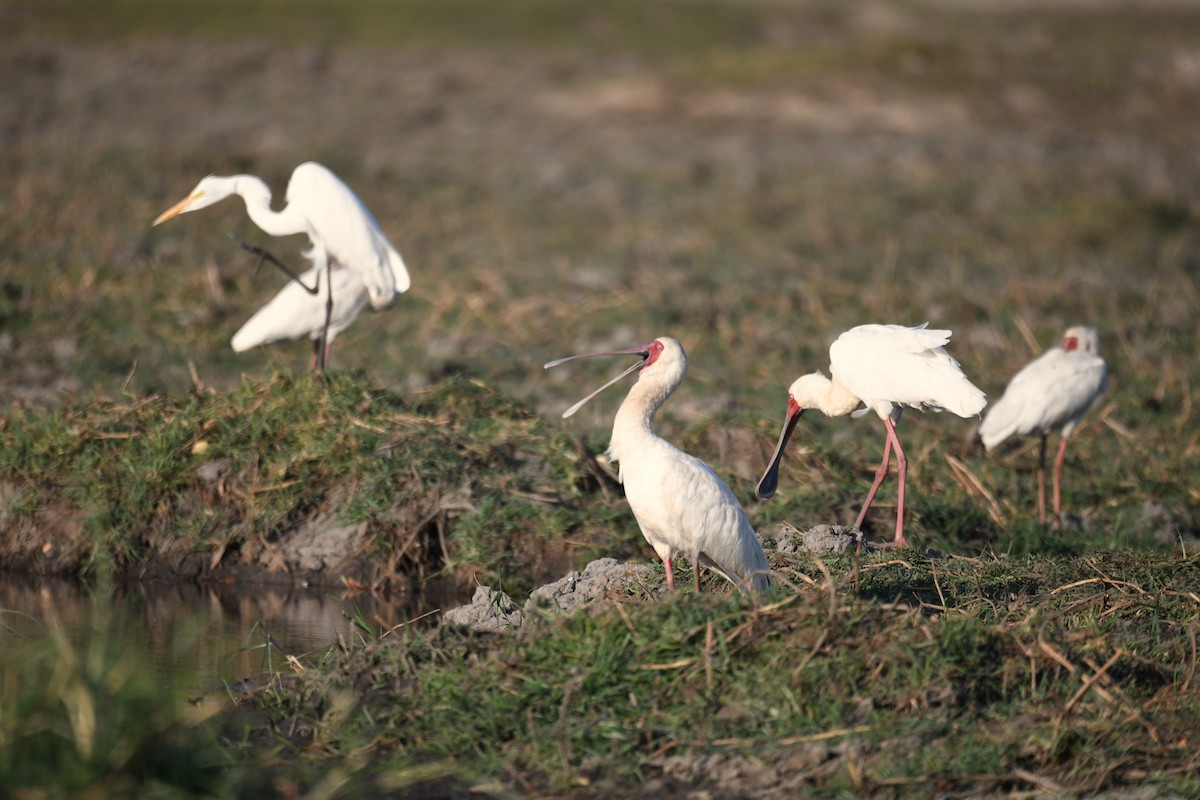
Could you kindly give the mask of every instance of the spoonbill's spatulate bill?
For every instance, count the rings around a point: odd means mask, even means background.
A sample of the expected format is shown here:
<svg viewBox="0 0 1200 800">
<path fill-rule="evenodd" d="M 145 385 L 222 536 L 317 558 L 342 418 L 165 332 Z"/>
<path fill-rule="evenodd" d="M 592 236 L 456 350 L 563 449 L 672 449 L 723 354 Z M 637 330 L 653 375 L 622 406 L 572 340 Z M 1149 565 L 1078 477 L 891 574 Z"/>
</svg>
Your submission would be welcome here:
<svg viewBox="0 0 1200 800">
<path fill-rule="evenodd" d="M 957 361 L 944 350 L 952 332 L 927 329 L 927 323 L 917 327 L 871 324 L 858 326 L 842 334 L 830 347 L 830 379 L 818 372 L 799 377 L 791 384 L 784 426 L 775 449 L 756 491 L 764 499 L 774 495 L 778 485 L 778 473 L 784 449 L 803 411 L 813 408 L 828 416 L 861 415 L 873 410 L 883 421 L 886 431 L 884 455 L 855 525 L 861 527 L 879 487 L 888 473 L 891 449 L 895 448 L 899 477 L 895 538 L 887 546 L 900 547 L 907 544 L 903 529 L 907 460 L 894 429 L 905 407 L 936 411 L 947 410 L 965 418 L 977 415 L 986 405 L 985 395 L 966 378 Z"/>
<path fill-rule="evenodd" d="M 738 586 L 757 592 L 769 588 L 769 564 L 753 529 L 731 489 L 707 464 L 669 444 L 651 429 L 655 413 L 682 382 L 686 374 L 688 360 L 680 343 L 671 337 L 661 337 L 644 346 L 568 357 L 546 363 L 546 368 L 584 357 L 634 355 L 640 361 L 563 413 L 566 418 L 598 393 L 636 370 L 640 375 L 616 414 L 608 455 L 619 464 L 619 477 L 643 535 L 663 561 L 669 590 L 674 588 L 673 559 L 678 553 L 691 558 L 699 591 L 699 564 L 704 564 Z"/>
<path fill-rule="evenodd" d="M 989 408 L 979 431 L 985 447 L 991 450 L 1010 437 L 1035 433 L 1041 437 L 1037 470 L 1039 519 L 1044 523 L 1046 519 L 1045 486 L 1045 460 L 1047 439 L 1050 432 L 1059 431 L 1060 440 L 1053 471 L 1053 503 L 1054 523 L 1059 525 L 1061 513 L 1061 478 L 1069 438 L 1084 415 L 1107 386 L 1106 365 L 1100 354 L 1099 336 L 1094 328 L 1080 326 L 1067 329 L 1059 345 L 1050 349 L 1018 371 L 1010 381 L 1002 397 Z"/>
<path fill-rule="evenodd" d="M 205 208 L 233 195 L 241 196 L 251 220 L 266 233 L 275 236 L 306 234 L 312 246 L 305 253 L 318 271 L 328 274 L 336 263 L 356 274 L 372 308 L 381 309 L 391 304 L 397 294 L 409 289 L 410 279 L 404 261 L 382 231 L 374 217 L 349 187 L 327 168 L 314 162 L 305 162 L 293 171 L 287 190 L 287 205 L 280 211 L 271 210 L 271 191 L 261 179 L 251 175 L 209 176 L 200 181 L 188 196 L 159 216 L 152 225 L 157 225 L 180 214 Z M 321 339 L 327 343 L 327 331 L 332 326 L 334 297 L 331 292 L 326 298 L 326 321 Z M 314 296 L 320 293 L 315 285 L 308 285 L 308 292 Z M 345 298 L 348 306 L 360 301 L 355 298 Z M 340 310 L 338 318 L 345 319 L 348 312 Z M 323 367 L 324 348 L 322 344 L 321 363 Z M 337 283 L 327 276 L 330 285 Z"/>
</svg>

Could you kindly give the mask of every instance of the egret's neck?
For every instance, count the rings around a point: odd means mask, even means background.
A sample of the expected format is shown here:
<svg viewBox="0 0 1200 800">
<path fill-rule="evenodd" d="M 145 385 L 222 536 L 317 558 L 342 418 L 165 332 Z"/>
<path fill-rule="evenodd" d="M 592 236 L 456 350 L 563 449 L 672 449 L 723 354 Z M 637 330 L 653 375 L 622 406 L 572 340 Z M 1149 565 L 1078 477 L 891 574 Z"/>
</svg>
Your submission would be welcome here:
<svg viewBox="0 0 1200 800">
<path fill-rule="evenodd" d="M 282 236 L 300 233 L 309 233 L 309 227 L 305 219 L 290 204 L 278 213 L 270 208 L 272 194 L 268 186 L 259 178 L 249 175 L 237 175 L 227 179 L 230 181 L 229 189 L 231 194 L 236 193 L 243 198 L 247 212 L 253 222 L 266 233 L 275 236 Z"/>
<path fill-rule="evenodd" d="M 800 379 L 793 385 L 791 394 L 800 408 L 813 408 L 830 417 L 849 415 L 861 405 L 860 399 L 835 380 L 831 380 L 819 372 L 815 372 Z"/>
</svg>

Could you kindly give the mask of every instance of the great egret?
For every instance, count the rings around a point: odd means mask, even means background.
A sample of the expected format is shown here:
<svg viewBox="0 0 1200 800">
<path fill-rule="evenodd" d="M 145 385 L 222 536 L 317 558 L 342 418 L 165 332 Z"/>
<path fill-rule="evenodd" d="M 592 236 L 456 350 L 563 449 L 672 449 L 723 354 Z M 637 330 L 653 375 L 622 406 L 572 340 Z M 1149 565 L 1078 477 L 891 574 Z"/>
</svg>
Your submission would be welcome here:
<svg viewBox="0 0 1200 800">
<path fill-rule="evenodd" d="M 652 430 L 654 414 L 686 377 L 687 359 L 681 344 L 671 337 L 661 337 L 642 347 L 572 356 L 545 363 L 545 369 L 579 358 L 636 354 L 641 360 L 562 414 L 567 418 L 586 402 L 633 371 L 641 373 L 616 414 L 608 455 L 619 463 L 619 477 L 642 534 L 665 564 L 668 589 L 674 590 L 673 556 L 680 553 L 691 559 L 699 592 L 699 564 L 704 564 L 739 587 L 760 593 L 769 587 L 769 564 L 753 529 L 729 486 L 705 463 L 671 445 Z"/>
<path fill-rule="evenodd" d="M 897 457 L 899 480 L 895 537 L 888 547 L 906 546 L 903 528 L 907 460 L 894 429 L 905 407 L 937 411 L 948 410 L 965 418 L 978 414 L 986 404 L 985 394 L 971 383 L 944 347 L 950 340 L 951 331 L 926 329 L 927 323 L 917 327 L 873 324 L 858 326 L 842 334 L 830 347 L 830 379 L 818 372 L 802 376 L 791 383 L 784 426 L 774 452 L 756 490 L 759 497 L 766 499 L 775 493 L 778 483 L 778 472 L 784 448 L 804 410 L 814 408 L 828 416 L 861 415 L 873 410 L 884 422 L 886 435 L 883 458 L 855 525 L 861 527 L 875 495 L 888 472 L 890 453 L 894 446 Z"/>
<path fill-rule="evenodd" d="M 211 175 L 201 180 L 187 197 L 160 215 L 152 224 L 157 225 L 180 214 L 205 208 L 235 194 L 242 197 L 251 220 L 267 233 L 276 236 L 307 234 L 311 245 L 304 255 L 312 261 L 318 275 L 324 270 L 329 285 L 333 285 L 332 268 L 337 264 L 355 273 L 360 280 L 372 309 L 382 309 L 391 304 L 397 294 L 410 288 L 410 278 L 402 258 L 383 233 L 374 217 L 347 185 L 327 168 L 314 162 L 305 162 L 294 169 L 287 188 L 287 205 L 280 211 L 271 210 L 271 191 L 260 178 L 250 175 L 219 176 Z M 326 323 L 320 340 L 326 344 L 328 331 L 333 321 L 333 296 L 330 292 L 326 299 Z M 309 294 L 318 295 L 319 286 L 306 287 Z M 324 366 L 324 348 L 322 344 L 320 366 Z"/>
<path fill-rule="evenodd" d="M 1100 354 L 1099 337 L 1094 327 L 1069 327 L 1060 343 L 1029 363 L 1014 375 L 1001 398 L 991 406 L 980 427 L 979 433 L 986 448 L 991 450 L 1009 437 L 1037 433 L 1041 438 L 1037 471 L 1039 520 L 1046 522 L 1045 485 L 1045 460 L 1047 439 L 1050 432 L 1059 431 L 1060 441 L 1054 464 L 1053 481 L 1053 508 L 1055 525 L 1059 525 L 1061 512 L 1061 477 L 1069 438 L 1084 415 L 1107 386 L 1106 365 Z"/>
</svg>

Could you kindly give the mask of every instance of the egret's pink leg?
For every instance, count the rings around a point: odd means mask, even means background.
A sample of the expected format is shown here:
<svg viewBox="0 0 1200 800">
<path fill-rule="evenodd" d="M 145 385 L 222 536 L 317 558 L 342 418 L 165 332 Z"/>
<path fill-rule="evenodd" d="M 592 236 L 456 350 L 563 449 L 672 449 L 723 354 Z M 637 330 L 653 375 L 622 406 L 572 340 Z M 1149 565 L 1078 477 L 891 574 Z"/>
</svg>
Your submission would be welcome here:
<svg viewBox="0 0 1200 800">
<path fill-rule="evenodd" d="M 1053 477 L 1053 499 L 1054 521 L 1055 528 L 1059 526 L 1061 522 L 1061 495 L 1060 491 L 1062 470 L 1064 466 L 1068 437 L 1062 436 L 1060 440 L 1060 444 L 1055 459 Z"/>
<path fill-rule="evenodd" d="M 668 591 L 674 591 L 674 584 L 672 560 L 669 556 L 664 561 L 667 583 Z"/>
<path fill-rule="evenodd" d="M 890 441 L 896 452 L 898 467 L 898 492 L 896 532 L 892 547 L 904 547 L 907 543 L 903 533 L 904 503 L 907 469 L 907 460 L 899 441 L 893 424 L 890 419 L 885 418 L 884 422 L 887 428 Z"/>
<path fill-rule="evenodd" d="M 1045 500 L 1045 457 L 1047 437 L 1044 433 L 1041 438 L 1037 471 L 1038 487 L 1038 500 L 1039 520 L 1043 525 L 1046 521 Z"/>
<path fill-rule="evenodd" d="M 860 530 L 874 498 L 882 482 L 887 475 L 892 444 L 892 436 L 889 434 L 885 441 L 885 448 L 882 462 L 876 472 L 874 481 L 855 524 Z M 889 429 L 891 421 L 885 420 Z"/>
</svg>

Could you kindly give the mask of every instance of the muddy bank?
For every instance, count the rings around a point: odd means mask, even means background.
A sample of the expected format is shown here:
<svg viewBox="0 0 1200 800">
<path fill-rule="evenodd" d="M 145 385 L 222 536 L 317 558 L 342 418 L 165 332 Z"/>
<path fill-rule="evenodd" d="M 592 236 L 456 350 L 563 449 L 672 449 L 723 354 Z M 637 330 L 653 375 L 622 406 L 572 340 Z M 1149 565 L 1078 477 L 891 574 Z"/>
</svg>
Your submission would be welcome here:
<svg viewBox="0 0 1200 800">
<path fill-rule="evenodd" d="M 227 393 L 207 392 L 189 398 L 149 397 L 130 403 L 97 401 L 50 411 L 14 414 L 0 432 L 0 567 L 33 573 L 75 576 L 103 569 L 122 579 L 280 582 L 390 592 L 414 592 L 434 575 L 467 586 L 499 575 L 519 588 L 530 587 L 604 552 L 626 557 L 637 551 L 636 531 L 609 476 L 577 440 L 504 395 L 475 382 L 454 378 L 405 397 L 373 386 L 359 374 L 280 376 Z"/>
<path fill-rule="evenodd" d="M 293 527 L 268 535 L 249 533 L 197 551 L 195 542 L 166 540 L 159 531 L 130 541 L 140 552 L 98 553 L 96 541 L 85 534 L 84 511 L 64 503 L 52 503 L 16 520 L 0 512 L 0 568 L 16 573 L 73 578 L 86 577 L 98 568 L 98 559 L 112 558 L 104 567 L 122 581 L 271 584 L 419 595 L 434 574 L 445 592 L 458 596 L 468 594 L 478 571 L 469 565 L 447 569 L 447 532 L 470 507 L 454 502 L 433 503 L 422 508 L 391 508 L 388 521 L 347 522 L 343 515 L 344 503 L 335 501 L 311 518 Z M 535 585 L 568 569 L 576 548 L 564 545 L 539 546 L 535 535 L 513 542 L 512 550 L 526 556 L 515 579 Z M 11 484 L 0 484 L 0 505 L 9 506 L 20 492 Z M 177 498 L 185 504 L 196 504 L 197 497 L 208 494 L 202 487 Z M 387 558 L 378 557 L 389 551 L 403 554 Z"/>
</svg>

